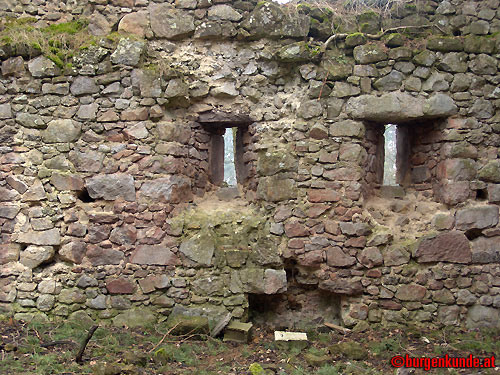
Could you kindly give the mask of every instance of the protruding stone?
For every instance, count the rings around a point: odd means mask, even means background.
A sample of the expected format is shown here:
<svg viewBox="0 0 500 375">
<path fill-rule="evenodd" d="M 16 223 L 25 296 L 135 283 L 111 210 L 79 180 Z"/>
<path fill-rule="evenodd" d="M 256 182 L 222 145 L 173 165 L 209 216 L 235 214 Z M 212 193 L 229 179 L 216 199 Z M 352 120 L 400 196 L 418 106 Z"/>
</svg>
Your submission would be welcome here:
<svg viewBox="0 0 500 375">
<path fill-rule="evenodd" d="M 456 214 L 456 228 L 461 230 L 478 229 L 483 229 L 496 226 L 499 221 L 499 207 L 495 205 L 490 205 L 486 206 L 476 207 L 458 210 Z"/>
<path fill-rule="evenodd" d="M 70 119 L 57 119 L 49 122 L 48 126 L 42 133 L 42 137 L 45 142 L 50 143 L 55 143 L 72 142 L 79 138 L 81 131 L 81 125 L 78 123 Z"/>
<path fill-rule="evenodd" d="M 85 255 L 86 250 L 86 246 L 85 242 L 79 241 L 72 241 L 60 247 L 59 254 L 63 261 L 71 262 L 77 264 L 81 263 Z"/>
<path fill-rule="evenodd" d="M 86 181 L 86 187 L 91 198 L 97 199 L 112 200 L 122 198 L 128 201 L 135 201 L 135 188 L 134 179 L 131 175 L 118 173 L 113 174 L 94 176 Z"/>
<path fill-rule="evenodd" d="M 167 3 L 163 3 L 161 4 L 152 4 L 149 8 L 151 28 L 157 38 L 178 39 L 189 35 L 194 32 L 195 28 L 194 21 L 194 16 L 187 12 L 173 7 L 173 6 Z"/>
<path fill-rule="evenodd" d="M 469 242 L 467 238 L 463 233 L 456 231 L 451 231 L 438 234 L 439 235 L 425 237 L 420 241 L 414 255 L 420 263 L 439 262 L 441 261 L 457 263 L 470 263 L 472 259 L 472 255 Z"/>
<path fill-rule="evenodd" d="M 29 246 L 21 252 L 20 257 L 20 262 L 27 267 L 31 268 L 35 268 L 42 264 L 47 262 L 51 260 L 55 253 L 55 249 L 51 246 Z"/>
<path fill-rule="evenodd" d="M 212 263 L 212 259 L 215 249 L 215 244 L 213 239 L 211 235 L 207 233 L 201 232 L 182 242 L 179 249 L 180 252 L 193 261 L 203 266 L 210 266 Z"/>
<path fill-rule="evenodd" d="M 50 60 L 43 56 L 40 56 L 28 62 L 28 68 L 33 77 L 38 78 L 51 77 L 61 74 L 60 69 Z"/>
<path fill-rule="evenodd" d="M 122 38 L 119 43 L 117 47 L 111 56 L 111 61 L 115 64 L 125 65 L 130 66 L 136 66 L 139 64 L 141 56 L 143 52 L 146 44 L 142 41 L 136 41 L 126 38 Z"/>
<path fill-rule="evenodd" d="M 399 287 L 396 293 L 395 297 L 403 301 L 419 301 L 423 299 L 427 291 L 427 289 L 423 286 L 415 284 L 406 284 L 408 285 L 403 285 Z"/>
</svg>

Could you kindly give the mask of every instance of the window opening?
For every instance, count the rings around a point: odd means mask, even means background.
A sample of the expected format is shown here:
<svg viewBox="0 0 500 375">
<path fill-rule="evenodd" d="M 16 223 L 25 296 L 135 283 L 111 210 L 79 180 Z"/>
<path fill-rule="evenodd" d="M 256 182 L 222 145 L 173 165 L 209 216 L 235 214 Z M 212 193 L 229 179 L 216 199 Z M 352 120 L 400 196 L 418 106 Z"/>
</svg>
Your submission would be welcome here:
<svg viewBox="0 0 500 375">
<path fill-rule="evenodd" d="M 392 124 L 387 124 L 389 125 L 385 125 L 384 140 L 384 164 L 383 181 L 383 185 L 390 186 L 396 186 L 396 173 L 397 169 L 396 164 L 397 147 L 396 138 L 396 125 Z"/>
<path fill-rule="evenodd" d="M 235 150 L 236 146 L 235 139 L 237 128 L 225 128 L 224 138 L 224 182 L 229 186 L 236 186 L 237 184 L 236 174 L 235 159 Z"/>
</svg>

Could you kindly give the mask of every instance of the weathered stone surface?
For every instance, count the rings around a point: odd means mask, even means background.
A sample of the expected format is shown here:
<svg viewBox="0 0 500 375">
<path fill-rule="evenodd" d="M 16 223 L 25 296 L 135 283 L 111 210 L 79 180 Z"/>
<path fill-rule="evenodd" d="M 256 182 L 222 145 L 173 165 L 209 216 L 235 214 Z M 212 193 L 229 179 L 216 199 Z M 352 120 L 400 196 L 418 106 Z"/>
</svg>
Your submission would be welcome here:
<svg viewBox="0 0 500 375">
<path fill-rule="evenodd" d="M 500 328 L 500 312 L 497 308 L 483 306 L 479 305 L 475 305 L 468 310 L 466 326 L 470 329 L 477 328 L 490 328 L 496 329 Z"/>
<path fill-rule="evenodd" d="M 456 231 L 451 231 L 432 236 L 424 237 L 419 243 L 414 255 L 420 263 L 436 262 L 443 261 L 457 263 L 471 263 L 472 255 L 469 242 L 467 238 L 463 233 Z"/>
<path fill-rule="evenodd" d="M 218 4 L 220 5 L 215 5 L 209 8 L 208 13 L 208 18 L 214 20 L 238 21 L 242 19 L 242 15 L 229 5 L 223 4 Z"/>
<path fill-rule="evenodd" d="M 12 219 L 16 217 L 20 210 L 20 206 L 18 204 L 10 203 L 2 203 L 4 204 L 0 204 L 0 218 Z"/>
<path fill-rule="evenodd" d="M 486 165 L 479 170 L 478 174 L 478 178 L 485 181 L 491 182 L 500 183 L 500 160 L 490 160 Z"/>
<path fill-rule="evenodd" d="M 0 120 L 12 118 L 12 114 L 11 105 L 10 103 L 2 103 L 4 104 L 0 104 Z"/>
<path fill-rule="evenodd" d="M 57 228 L 43 231 L 35 231 L 21 232 L 18 236 L 17 242 L 20 243 L 37 245 L 42 246 L 59 245 L 61 240 L 60 239 L 60 230 Z"/>
<path fill-rule="evenodd" d="M 472 241 L 472 263 L 488 264 L 493 263 L 500 262 L 500 236 L 495 236 L 493 237 L 478 237 Z"/>
<path fill-rule="evenodd" d="M 263 177 L 259 179 L 259 183 L 257 189 L 257 195 L 259 199 L 275 202 L 283 201 L 296 198 L 298 192 L 295 180 L 288 178 L 283 178 L 278 175 L 273 176 Z"/>
<path fill-rule="evenodd" d="M 117 227 L 112 230 L 109 238 L 111 242 L 121 245 L 131 245 L 136 241 L 137 237 L 137 230 L 135 226 L 129 225 L 122 225 L 124 226 Z"/>
<path fill-rule="evenodd" d="M 51 184 L 55 186 L 57 190 L 66 191 L 79 191 L 83 190 L 84 186 L 84 181 L 80 176 L 76 175 L 66 175 L 58 173 L 53 173 L 50 180 Z"/>
<path fill-rule="evenodd" d="M 130 294 L 134 293 L 135 289 L 135 283 L 126 278 L 117 278 L 113 279 L 110 279 L 106 280 L 106 288 L 110 294 Z"/>
<path fill-rule="evenodd" d="M 265 2 L 257 6 L 241 25 L 252 35 L 256 37 L 260 36 L 267 37 L 293 37 L 297 38 L 307 36 L 310 26 L 310 17 L 303 14 L 295 13 L 290 13 L 286 14 L 283 9 L 279 5 L 272 2 Z"/>
<path fill-rule="evenodd" d="M 427 291 L 427 289 L 423 286 L 415 284 L 407 284 L 399 287 L 396 292 L 395 297 L 403 301 L 419 301 L 423 299 Z"/>
<path fill-rule="evenodd" d="M 381 61 L 387 59 L 387 54 L 382 46 L 375 44 L 366 44 L 355 47 L 353 51 L 356 62 L 360 64 L 369 64 Z"/>
<path fill-rule="evenodd" d="M 119 264 L 124 258 L 124 255 L 122 251 L 114 250 L 112 249 L 102 248 L 98 246 L 89 245 L 86 253 L 86 257 L 90 263 L 94 266 L 114 264 L 115 265 Z"/>
<path fill-rule="evenodd" d="M 31 268 L 35 268 L 42 264 L 47 262 L 51 260 L 55 253 L 55 249 L 51 246 L 29 246 L 20 253 L 20 262 L 27 267 Z"/>
<path fill-rule="evenodd" d="M 156 318 L 154 314 L 150 311 L 145 309 L 131 309 L 119 314 L 113 318 L 113 325 L 119 327 L 124 327 L 133 328 L 142 327 L 156 322 Z"/>
<path fill-rule="evenodd" d="M 54 143 L 73 142 L 79 138 L 81 131 L 81 125 L 78 123 L 70 119 L 57 119 L 49 122 L 47 127 L 42 133 L 42 137 L 45 142 L 50 143 Z"/>
<path fill-rule="evenodd" d="M 448 37 L 435 36 L 428 39 L 427 42 L 427 48 L 434 51 L 447 52 L 455 51 L 459 52 L 463 50 L 463 43 L 460 38 Z"/>
<path fill-rule="evenodd" d="M 92 94 L 99 92 L 99 88 L 96 84 L 93 78 L 82 76 L 78 76 L 73 82 L 70 87 L 71 93 L 76 96 Z"/>
<path fill-rule="evenodd" d="M 404 78 L 403 74 L 395 70 L 393 70 L 387 75 L 375 81 L 373 85 L 377 90 L 382 91 L 392 91 L 397 90 L 400 88 Z"/>
<path fill-rule="evenodd" d="M 354 265 L 356 262 L 356 258 L 345 254 L 340 247 L 335 246 L 333 247 L 327 247 L 326 252 L 327 263 L 329 266 L 340 267 L 346 267 Z"/>
<path fill-rule="evenodd" d="M 120 21 L 118 28 L 118 32 L 122 32 L 136 35 L 140 37 L 144 37 L 147 30 L 149 26 L 149 16 L 148 12 L 144 11 L 134 12 L 135 13 L 126 14 Z"/>
<path fill-rule="evenodd" d="M 60 248 L 58 252 L 62 260 L 65 261 L 77 264 L 80 264 L 83 260 L 86 250 L 86 243 L 81 241 L 71 241 Z"/>
<path fill-rule="evenodd" d="M 114 174 L 104 175 L 98 175 L 90 178 L 86 181 L 85 185 L 91 198 L 109 200 L 115 200 L 119 198 L 122 198 L 128 201 L 136 201 L 134 179 L 131 175 L 118 173 Z"/>
<path fill-rule="evenodd" d="M 487 205 L 489 206 L 476 207 L 458 210 L 456 214 L 456 228 L 461 230 L 478 229 L 483 229 L 496 226 L 499 221 L 499 207 L 495 205 Z"/>
<path fill-rule="evenodd" d="M 48 77 L 52 77 L 61 74 L 60 69 L 50 60 L 43 56 L 40 56 L 28 62 L 28 69 L 33 77 L 40 78 Z"/>
<path fill-rule="evenodd" d="M 156 37 L 160 38 L 175 39 L 184 37 L 194 32 L 195 28 L 194 23 L 194 17 L 187 12 L 173 7 L 170 4 L 165 3 L 161 4 L 154 4 L 149 7 L 150 19 L 151 27 Z"/>
<path fill-rule="evenodd" d="M 142 41 L 136 41 L 126 38 L 122 38 L 119 42 L 117 47 L 111 56 L 111 60 L 114 64 L 118 64 L 130 66 L 136 66 L 139 64 L 141 56 L 145 48 L 145 43 Z"/>
<path fill-rule="evenodd" d="M 365 127 L 363 123 L 351 120 L 343 120 L 345 121 L 336 122 L 330 126 L 330 136 L 335 137 L 345 136 L 346 137 L 355 137 L 362 138 L 365 133 Z"/>
<path fill-rule="evenodd" d="M 190 180 L 183 176 L 176 176 L 172 175 L 168 177 L 160 178 L 143 183 L 138 193 L 139 199 L 141 201 L 148 202 L 177 203 L 189 201 L 192 199 L 191 184 Z"/>
<path fill-rule="evenodd" d="M 387 248 L 383 253 L 384 263 L 385 266 L 396 266 L 408 263 L 410 259 L 410 253 L 405 247 L 398 245 L 392 245 Z"/>
<path fill-rule="evenodd" d="M 439 117 L 448 117 L 453 115 L 458 112 L 458 108 L 454 102 L 452 98 L 444 94 L 439 93 L 432 96 L 424 102 L 423 109 L 424 117 L 436 118 Z"/>
<path fill-rule="evenodd" d="M 319 283 L 319 288 L 326 291 L 336 294 L 347 295 L 355 295 L 363 293 L 364 289 L 360 281 L 353 281 L 349 279 L 345 278 L 337 278 L 332 280 L 324 280 Z"/>
<path fill-rule="evenodd" d="M 201 232 L 182 242 L 179 248 L 180 252 L 193 261 L 202 266 L 210 266 L 212 263 L 212 259 L 214 254 L 215 248 L 215 243 L 213 237 L 209 233 L 205 232 Z"/>
<path fill-rule="evenodd" d="M 264 176 L 268 176 L 275 175 L 280 172 L 293 171 L 297 171 L 298 167 L 298 162 L 296 158 L 286 149 L 279 148 L 274 150 L 266 150 L 266 152 L 259 153 L 259 156 L 257 164 L 257 171 L 260 175 Z"/>
<path fill-rule="evenodd" d="M 132 254 L 130 258 L 130 262 L 138 264 L 151 265 L 179 265 L 180 261 L 176 254 L 171 251 L 170 249 L 163 245 L 139 245 L 136 249 Z"/>
<path fill-rule="evenodd" d="M 5 264 L 10 262 L 14 262 L 19 260 L 19 256 L 20 254 L 21 248 L 19 244 L 0 244 L 0 265 Z"/>
<path fill-rule="evenodd" d="M 11 75 L 18 76 L 25 72 L 24 61 L 22 57 L 21 56 L 17 56 L 3 61 L 1 67 L 1 71 L 2 75 L 6 77 Z"/>
<path fill-rule="evenodd" d="M 380 251 L 377 247 L 365 247 L 358 256 L 358 259 L 361 264 L 368 268 L 372 268 L 383 264 L 383 257 Z"/>
<path fill-rule="evenodd" d="M 305 119 L 308 119 L 322 115 L 323 111 L 323 108 L 321 102 L 317 100 L 311 100 L 301 103 L 301 104 L 297 112 L 299 116 Z"/>
<path fill-rule="evenodd" d="M 78 289 L 77 288 L 74 288 L 70 289 L 63 289 L 60 293 L 58 297 L 58 301 L 65 304 L 83 303 L 86 302 L 86 298 L 84 294 Z"/>
<path fill-rule="evenodd" d="M 460 308 L 459 306 L 440 306 L 438 312 L 438 317 L 439 321 L 445 325 L 453 325 L 457 324 L 459 318 Z"/>
</svg>

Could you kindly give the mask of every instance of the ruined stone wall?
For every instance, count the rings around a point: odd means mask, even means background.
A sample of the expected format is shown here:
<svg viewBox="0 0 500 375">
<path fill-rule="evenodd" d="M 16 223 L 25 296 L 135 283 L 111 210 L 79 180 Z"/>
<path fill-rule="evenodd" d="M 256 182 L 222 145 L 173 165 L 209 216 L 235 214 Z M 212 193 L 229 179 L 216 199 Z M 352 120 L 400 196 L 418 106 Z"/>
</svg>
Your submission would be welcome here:
<svg viewBox="0 0 500 375">
<path fill-rule="evenodd" d="M 88 19 L 89 42 L 67 64 L 29 44 L 2 39 L 0 89 L 1 154 L 0 205 L 0 308 L 26 318 L 35 314 L 112 319 L 117 324 L 166 317 L 173 312 L 207 315 L 215 319 L 230 311 L 235 318 L 247 319 L 250 303 L 267 305 L 289 325 L 306 318 L 333 320 L 352 327 L 361 322 L 488 325 L 498 325 L 500 302 L 500 229 L 498 223 L 500 196 L 498 57 L 500 51 L 498 1 L 416 1 L 382 17 L 373 11 L 347 17 L 305 5 L 280 6 L 269 2 L 184 0 L 173 3 L 135 0 L 0 2 L 1 15 L 21 20 L 30 15 L 29 26 L 41 30 L 52 24 Z M 246 171 L 238 196 L 213 184 L 210 167 L 218 151 L 212 134 L 233 123 L 246 129 L 240 152 Z M 405 177 L 401 188 L 380 186 L 381 141 L 385 124 L 396 124 L 406 135 Z M 323 50 L 326 39 L 336 32 L 338 36 Z M 380 31 L 403 26 L 398 33 Z"/>
</svg>

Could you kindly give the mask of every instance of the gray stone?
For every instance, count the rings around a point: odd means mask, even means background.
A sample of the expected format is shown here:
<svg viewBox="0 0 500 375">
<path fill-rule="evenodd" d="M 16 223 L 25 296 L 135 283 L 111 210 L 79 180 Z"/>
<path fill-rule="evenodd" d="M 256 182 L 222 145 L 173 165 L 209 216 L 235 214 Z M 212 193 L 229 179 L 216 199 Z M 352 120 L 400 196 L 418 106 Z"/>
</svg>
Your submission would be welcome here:
<svg viewBox="0 0 500 375">
<path fill-rule="evenodd" d="M 119 198 L 122 198 L 128 201 L 135 201 L 136 198 L 135 193 L 135 188 L 134 179 L 131 175 L 119 173 L 114 174 L 98 175 L 87 180 L 85 185 L 91 198 L 109 200 L 115 200 Z"/>
<path fill-rule="evenodd" d="M 60 230 L 57 228 L 44 231 L 33 231 L 23 232 L 19 233 L 18 237 L 16 242 L 20 243 L 37 245 L 42 246 L 59 245 L 61 241 L 60 236 Z"/>
<path fill-rule="evenodd" d="M 480 169 L 478 173 L 478 177 L 482 180 L 490 182 L 500 183 L 500 160 L 490 160 L 484 167 Z"/>
<path fill-rule="evenodd" d="M 368 268 L 372 268 L 383 264 L 383 257 L 380 251 L 377 247 L 365 247 L 358 256 L 358 259 L 361 264 Z"/>
<path fill-rule="evenodd" d="M 500 310 L 496 308 L 488 307 L 479 305 L 475 305 L 468 310 L 466 325 L 468 329 L 479 328 L 485 328 L 496 329 L 500 328 Z"/>
<path fill-rule="evenodd" d="M 362 64 L 369 64 L 385 60 L 387 59 L 387 54 L 384 49 L 384 47 L 377 44 L 366 44 L 355 47 L 353 51 L 354 57 L 357 63 Z"/>
<path fill-rule="evenodd" d="M 27 267 L 31 268 L 35 268 L 42 264 L 47 262 L 51 260 L 55 253 L 55 249 L 51 246 L 29 246 L 20 253 L 20 262 Z"/>
<path fill-rule="evenodd" d="M 126 14 L 120 21 L 117 31 L 136 35 L 142 38 L 144 37 L 149 26 L 149 16 L 148 12 L 144 11 L 134 12 L 135 13 Z"/>
<path fill-rule="evenodd" d="M 487 35 L 490 29 L 490 23 L 484 20 L 479 20 L 471 23 L 469 27 L 471 33 L 475 35 Z"/>
<path fill-rule="evenodd" d="M 424 50 L 415 56 L 413 60 L 417 65 L 420 65 L 426 67 L 431 67 L 434 63 L 436 61 L 436 57 L 435 53 L 432 52 L 427 50 Z"/>
<path fill-rule="evenodd" d="M 161 4 L 153 4 L 149 7 L 151 28 L 157 38 L 178 39 L 187 36 L 194 32 L 195 28 L 194 21 L 194 16 L 187 12 L 173 7 L 173 6 L 167 3 Z"/>
<path fill-rule="evenodd" d="M 45 142 L 50 143 L 54 143 L 73 142 L 79 138 L 81 131 L 81 125 L 78 123 L 70 119 L 58 119 L 50 121 L 46 129 L 42 133 L 42 137 Z"/>
<path fill-rule="evenodd" d="M 476 99 L 473 105 L 470 109 L 470 114 L 474 115 L 474 117 L 481 119 L 487 119 L 491 118 L 495 114 L 495 110 L 493 104 L 489 101 L 482 98 L 477 98 L 479 99 Z"/>
<path fill-rule="evenodd" d="M 44 120 L 41 116 L 34 114 L 30 114 L 25 112 L 21 112 L 16 115 L 16 122 L 20 124 L 22 126 L 28 128 L 32 128 L 41 129 L 46 127 L 46 124 Z"/>
<path fill-rule="evenodd" d="M 38 297 L 36 304 L 38 310 L 43 311 L 50 311 L 53 307 L 55 303 L 55 296 L 48 294 L 43 294 Z"/>
<path fill-rule="evenodd" d="M 453 115 L 458 112 L 458 108 L 454 102 L 453 99 L 444 94 L 438 93 L 426 100 L 423 106 L 423 112 L 425 117 L 429 117 L 433 118 L 438 117 L 448 117 Z"/>
<path fill-rule="evenodd" d="M 18 76 L 25 72 L 24 60 L 21 56 L 17 56 L 6 60 L 2 62 L 1 70 L 2 76 L 7 77 L 12 75 L 14 76 Z"/>
<path fill-rule="evenodd" d="M 451 51 L 459 52 L 463 50 L 463 43 L 461 39 L 457 37 L 457 38 L 445 36 L 437 36 L 427 39 L 427 48 L 434 51 L 447 52 L 453 52 Z"/>
<path fill-rule="evenodd" d="M 141 56 L 143 52 L 146 44 L 142 41 L 136 41 L 126 38 L 122 38 L 119 43 L 117 47 L 111 56 L 111 61 L 115 64 L 125 65 L 130 66 L 136 66 L 139 64 Z"/>
<path fill-rule="evenodd" d="M 81 288 L 93 287 L 97 287 L 98 285 L 98 281 L 94 278 L 88 275 L 84 274 L 77 280 L 76 285 L 77 286 Z"/>
<path fill-rule="evenodd" d="M 292 179 L 288 178 L 284 178 L 278 175 L 273 176 L 260 177 L 257 189 L 257 197 L 264 200 L 269 201 L 276 202 L 283 201 L 296 198 L 298 191 L 296 181 Z"/>
<path fill-rule="evenodd" d="M 410 252 L 404 247 L 400 245 L 392 245 L 387 248 L 383 253 L 384 263 L 385 266 L 396 266 L 405 264 L 409 262 L 410 258 Z"/>
<path fill-rule="evenodd" d="M 220 5 L 215 5 L 209 8 L 208 13 L 208 18 L 214 20 L 218 20 L 237 21 L 241 20 L 242 16 L 240 13 L 235 10 L 231 6 L 224 4 L 218 4 Z"/>
<path fill-rule="evenodd" d="M 88 300 L 86 304 L 89 308 L 99 310 L 103 310 L 107 308 L 106 297 L 105 295 L 99 295 L 94 298 Z"/>
<path fill-rule="evenodd" d="M 491 75 L 496 74 L 497 70 L 497 63 L 498 65 L 497 59 L 491 56 L 484 54 L 479 54 L 475 59 L 471 61 L 470 66 L 471 71 L 475 73 L 480 75 L 484 74 Z"/>
<path fill-rule="evenodd" d="M 490 264 L 500 262 L 500 239 L 499 235 L 494 237 L 478 237 L 472 241 L 472 262 L 482 264 Z"/>
<path fill-rule="evenodd" d="M 202 266 L 210 266 L 212 263 L 212 259 L 214 254 L 215 248 L 215 243 L 213 238 L 211 234 L 204 231 L 199 233 L 198 233 L 188 239 L 184 240 L 179 247 L 179 251 L 191 260 Z"/>
<path fill-rule="evenodd" d="M 80 76 L 75 79 L 71 85 L 70 90 L 72 94 L 76 96 L 92 94 L 99 92 L 99 88 L 96 84 L 93 78 L 82 76 Z"/>
<path fill-rule="evenodd" d="M 190 180 L 183 176 L 177 175 L 171 175 L 171 176 L 144 182 L 139 191 L 139 198 L 140 202 L 149 202 L 178 203 L 191 200 L 192 196 Z"/>
<path fill-rule="evenodd" d="M 19 212 L 21 207 L 17 204 L 11 203 L 3 203 L 5 204 L 0 204 L 0 218 L 13 219 L 14 219 Z"/>
<path fill-rule="evenodd" d="M 285 13 L 285 10 L 278 4 L 271 2 L 266 2 L 256 6 L 254 10 L 250 14 L 241 25 L 253 36 L 258 37 L 285 37 L 298 38 L 307 36 L 310 28 L 310 18 L 306 15 L 297 12 L 289 13 Z"/>
<path fill-rule="evenodd" d="M 11 104 L 9 103 L 3 103 L 5 104 L 0 104 L 0 120 L 13 118 L 12 117 L 12 115 Z"/>
<path fill-rule="evenodd" d="M 455 325 L 458 323 L 459 319 L 460 307 L 458 306 L 440 306 L 438 312 L 438 320 L 445 325 L 449 326 L 451 325 Z"/>
<path fill-rule="evenodd" d="M 441 91 L 445 91 L 449 89 L 449 84 L 445 77 L 445 75 L 437 72 L 433 72 L 427 80 L 423 83 L 422 88 L 425 91 L 432 92 Z"/>
<path fill-rule="evenodd" d="M 308 119 L 322 115 L 323 111 L 323 108 L 321 102 L 317 100 L 310 100 L 305 102 L 301 103 L 297 113 L 299 116 L 305 119 Z"/>
<path fill-rule="evenodd" d="M 387 75 L 375 81 L 373 85 L 377 90 L 382 91 L 391 91 L 398 90 L 401 86 L 402 82 L 404 78 L 404 75 L 398 71 L 394 70 Z"/>
<path fill-rule="evenodd" d="M 161 245 L 140 245 L 135 249 L 130 258 L 130 262 L 132 263 L 148 265 L 160 265 L 164 266 L 171 265 L 171 266 L 180 265 L 180 261 L 176 254 L 173 253 L 170 249 L 165 246 Z"/>
<path fill-rule="evenodd" d="M 345 254 L 339 247 L 335 246 L 334 247 L 330 247 L 326 249 L 326 253 L 327 263 L 329 266 L 338 267 L 348 267 L 354 265 L 356 262 L 356 258 Z"/>
<path fill-rule="evenodd" d="M 52 77 L 60 74 L 61 72 L 59 68 L 50 60 L 43 56 L 40 56 L 28 62 L 28 69 L 33 77 L 37 78 Z"/>
<path fill-rule="evenodd" d="M 457 53 L 453 52 L 445 54 L 443 59 L 438 64 L 439 68 L 445 71 L 455 73 L 464 73 L 467 71 L 468 67 L 467 63 L 468 55 L 464 53 Z"/>
<path fill-rule="evenodd" d="M 185 82 L 181 79 L 173 79 L 169 81 L 169 82 L 165 91 L 165 97 L 170 98 L 183 97 L 188 95 L 189 88 Z M 225 83 L 218 87 L 218 91 L 217 93 L 223 96 L 225 95 L 232 96 L 237 96 L 238 94 L 235 88 L 233 82 L 232 85 L 232 89 L 227 85 L 231 85 L 229 82 L 225 82 Z"/>
<path fill-rule="evenodd" d="M 462 289 L 457 292 L 457 297 L 456 301 L 457 305 L 472 305 L 477 301 L 477 297 L 470 292 L 470 291 L 466 289 Z"/>
<path fill-rule="evenodd" d="M 345 120 L 332 124 L 330 127 L 330 137 L 353 137 L 362 138 L 365 133 L 365 127 L 363 123 L 351 120 Z"/>
<path fill-rule="evenodd" d="M 85 242 L 79 241 L 73 241 L 66 244 L 61 247 L 58 252 L 62 260 L 65 261 L 77 264 L 81 263 L 85 255 L 86 250 L 86 246 Z"/>
<path fill-rule="evenodd" d="M 488 193 L 488 198 L 489 202 L 494 203 L 499 203 L 500 201 L 500 184 L 489 184 L 487 189 Z M 2 217 L 1 213 L 2 211 L 2 207 L 0 204 L 0 217 Z"/>
<path fill-rule="evenodd" d="M 487 206 L 476 207 L 458 210 L 456 214 L 456 228 L 462 230 L 479 229 L 483 229 L 493 227 L 497 225 L 499 221 L 499 207 L 495 205 L 489 205 Z"/>
</svg>

